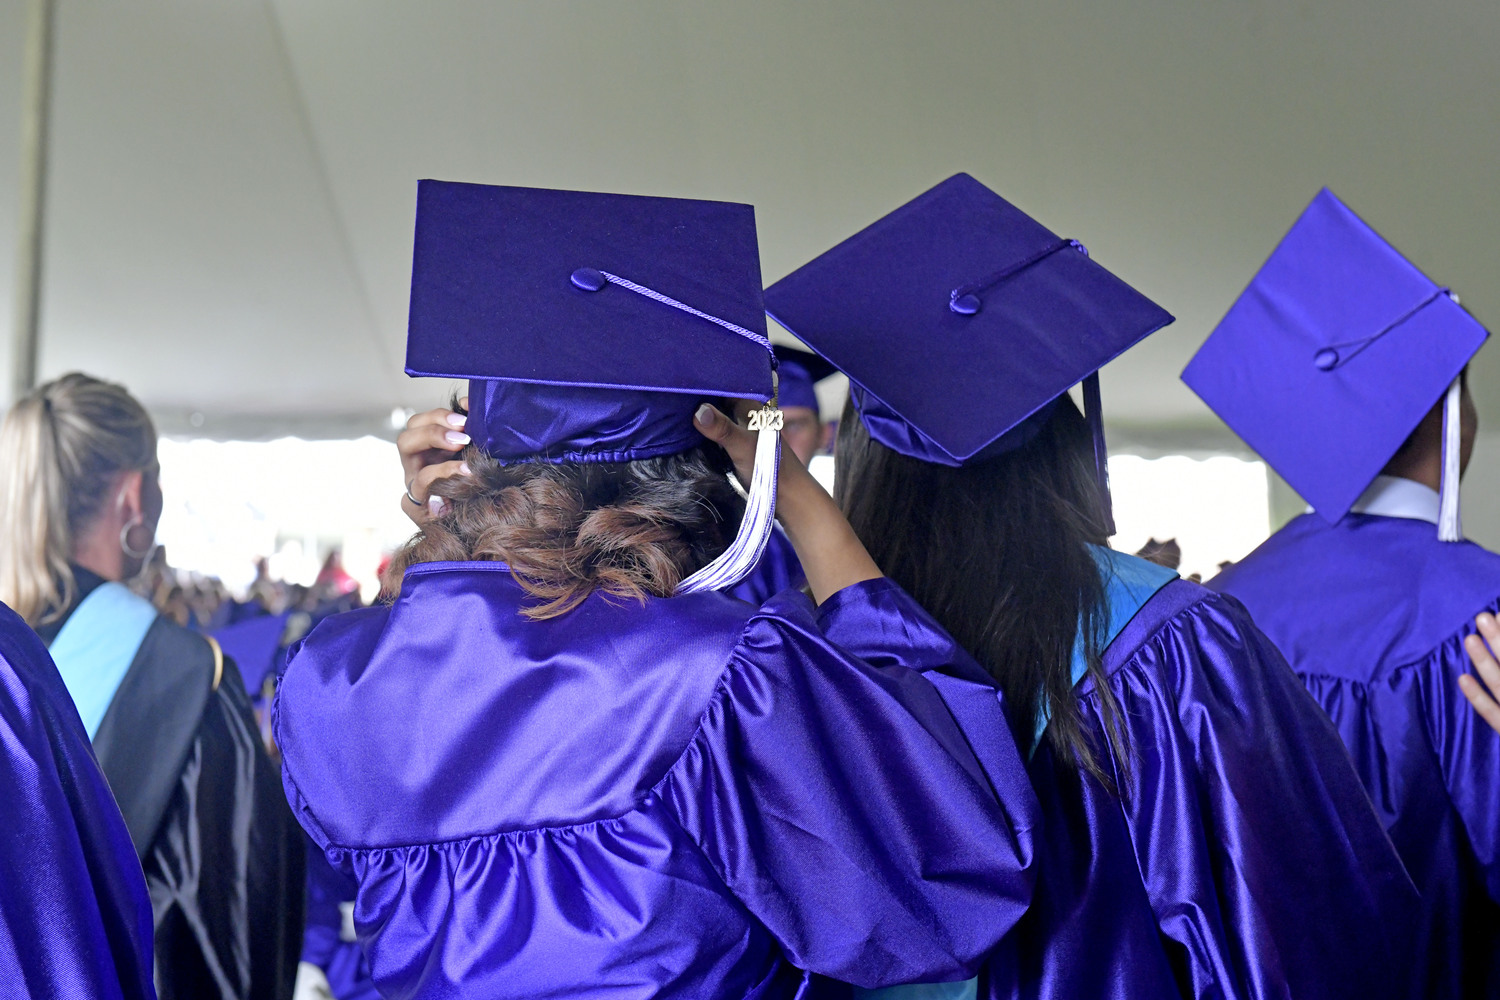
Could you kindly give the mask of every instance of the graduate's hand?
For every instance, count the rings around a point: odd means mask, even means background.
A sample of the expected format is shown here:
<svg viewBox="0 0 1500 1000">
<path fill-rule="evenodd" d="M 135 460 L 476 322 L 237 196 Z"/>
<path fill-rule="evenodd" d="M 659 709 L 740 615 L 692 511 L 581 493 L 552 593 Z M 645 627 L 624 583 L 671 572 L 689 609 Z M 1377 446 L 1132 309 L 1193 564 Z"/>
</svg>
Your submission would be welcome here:
<svg viewBox="0 0 1500 1000">
<path fill-rule="evenodd" d="M 463 430 L 467 419 L 464 415 L 445 408 L 438 408 L 413 415 L 397 439 L 406 491 L 401 500 L 402 510 L 419 526 L 442 511 L 442 498 L 429 496 L 432 484 L 439 479 L 469 474 L 468 465 L 455 457 L 471 440 Z M 465 396 L 459 403 L 466 409 L 468 400 Z"/>
<path fill-rule="evenodd" d="M 821 603 L 845 587 L 883 575 L 827 492 L 812 476 L 789 448 L 782 448 L 778 475 L 776 514 L 801 563 L 815 601 Z M 699 432 L 725 449 L 743 483 L 751 483 L 758 434 L 739 426 L 714 407 L 704 403 L 695 414 L 695 425 Z"/>
<path fill-rule="evenodd" d="M 1470 659 L 1483 684 L 1471 674 L 1460 675 L 1459 684 L 1474 709 L 1493 730 L 1500 734 L 1500 706 L 1494 696 L 1500 694 L 1500 665 L 1492 651 L 1500 646 L 1500 624 L 1491 614 L 1481 614 L 1475 619 L 1479 634 L 1467 636 L 1464 645 Z"/>
<path fill-rule="evenodd" d="M 703 435 L 723 448 L 733 463 L 737 477 L 747 489 L 752 480 L 754 463 L 758 439 L 757 433 L 747 430 L 744 426 L 706 402 L 695 413 L 695 427 Z M 780 467 L 778 471 L 778 492 L 787 482 L 789 449 L 782 449 Z M 791 456 L 792 463 L 796 462 L 795 456 Z"/>
</svg>

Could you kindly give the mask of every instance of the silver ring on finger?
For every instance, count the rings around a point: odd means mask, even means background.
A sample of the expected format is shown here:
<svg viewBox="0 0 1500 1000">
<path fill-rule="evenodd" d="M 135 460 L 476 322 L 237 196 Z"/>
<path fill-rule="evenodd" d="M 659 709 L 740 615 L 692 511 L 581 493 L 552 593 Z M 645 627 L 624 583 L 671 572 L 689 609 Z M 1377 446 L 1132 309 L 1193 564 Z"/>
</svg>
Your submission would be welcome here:
<svg viewBox="0 0 1500 1000">
<path fill-rule="evenodd" d="M 418 508 L 424 508 L 425 504 L 413 496 L 411 492 L 412 484 L 414 480 L 407 482 L 404 498 Z"/>
</svg>

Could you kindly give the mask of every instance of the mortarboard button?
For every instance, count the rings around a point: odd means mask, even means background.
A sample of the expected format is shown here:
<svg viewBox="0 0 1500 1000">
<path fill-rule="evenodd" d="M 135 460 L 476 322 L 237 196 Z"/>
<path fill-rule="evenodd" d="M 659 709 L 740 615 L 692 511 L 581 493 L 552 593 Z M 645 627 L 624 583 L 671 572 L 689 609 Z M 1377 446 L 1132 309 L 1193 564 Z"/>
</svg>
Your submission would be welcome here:
<svg viewBox="0 0 1500 1000">
<path fill-rule="evenodd" d="M 578 269 L 573 272 L 570 279 L 573 285 L 582 290 L 590 292 L 596 292 L 602 289 L 608 282 L 603 273 L 595 268 L 584 267 Z"/>
<path fill-rule="evenodd" d="M 977 283 L 955 289 L 950 294 L 949 309 L 956 314 L 970 316 L 977 314 L 983 308 L 978 293 L 992 288 L 1001 282 L 1049 257 L 1056 252 L 1070 246 L 1085 256 L 1090 256 L 1085 246 L 1075 239 L 1058 239 L 1042 249 L 1006 267 Z"/>
<path fill-rule="evenodd" d="M 950 298 L 949 307 L 952 312 L 961 315 L 973 315 L 979 312 L 981 307 L 981 300 L 975 294 L 966 294 Z"/>
<path fill-rule="evenodd" d="M 1323 348 L 1316 352 L 1314 359 L 1315 366 L 1323 371 L 1330 371 L 1338 365 L 1339 360 L 1339 356 L 1336 350 L 1329 348 Z"/>
</svg>

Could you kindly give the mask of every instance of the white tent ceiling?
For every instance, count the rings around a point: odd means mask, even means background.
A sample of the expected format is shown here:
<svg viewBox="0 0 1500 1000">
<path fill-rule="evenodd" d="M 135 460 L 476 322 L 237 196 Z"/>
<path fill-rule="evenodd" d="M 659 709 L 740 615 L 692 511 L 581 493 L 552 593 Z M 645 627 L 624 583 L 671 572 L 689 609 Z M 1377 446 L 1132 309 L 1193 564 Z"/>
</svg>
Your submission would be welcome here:
<svg viewBox="0 0 1500 1000">
<path fill-rule="evenodd" d="M 1175 379 L 1182 365 L 1312 193 L 1327 183 L 1481 317 L 1500 317 L 1492 244 L 1500 229 L 1500 3 L 1372 5 L 1360 0 L 1017 4 L 980 0 L 800 0 L 548 3 L 362 0 L 58 0 L 41 362 L 44 378 L 77 367 L 127 383 L 160 415 L 164 427 L 234 437 L 292 429 L 311 435 L 383 428 L 393 407 L 433 405 L 445 388 L 401 376 L 414 183 L 422 177 L 744 200 L 757 205 L 765 275 L 771 280 L 953 171 L 968 170 L 1064 234 L 1085 240 L 1095 257 L 1167 306 L 1179 321 L 1105 371 L 1106 409 L 1117 430 L 1143 438 L 1222 440 L 1216 421 Z M 0 193 L 16 190 L 24 0 L 0 1 Z M 1500 359 L 1482 354 L 1475 381 L 1481 406 L 1500 425 Z M 14 273 L 16 198 L 0 194 L 0 278 Z M 10 282 L 0 280 L 0 304 L 10 316 Z"/>
</svg>

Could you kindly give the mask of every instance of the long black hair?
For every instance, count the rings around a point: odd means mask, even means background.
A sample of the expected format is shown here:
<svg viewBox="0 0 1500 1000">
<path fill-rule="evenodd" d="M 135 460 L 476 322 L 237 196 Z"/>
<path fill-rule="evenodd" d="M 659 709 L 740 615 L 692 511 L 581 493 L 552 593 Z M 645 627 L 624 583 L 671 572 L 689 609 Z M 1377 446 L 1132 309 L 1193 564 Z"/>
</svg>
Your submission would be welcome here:
<svg viewBox="0 0 1500 1000">
<path fill-rule="evenodd" d="M 1020 448 L 957 469 L 904 456 L 873 440 L 850 402 L 840 421 L 836 453 L 835 499 L 880 568 L 924 607 L 989 672 L 1005 695 L 1012 732 L 1024 753 L 1031 748 L 1039 711 L 1051 712 L 1044 739 L 1059 755 L 1112 786 L 1085 734 L 1073 689 L 1071 666 L 1075 638 L 1083 634 L 1089 669 L 1099 689 L 1109 742 L 1119 754 L 1125 751 L 1116 702 L 1103 682 L 1099 654 L 1108 616 L 1103 582 L 1089 545 L 1107 545 L 1103 505 L 1093 462 L 1092 437 L 1078 408 L 1064 395 L 1033 439 Z"/>
</svg>

